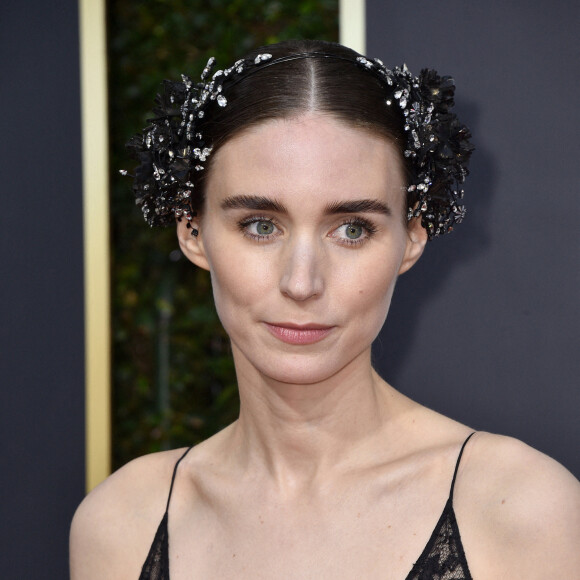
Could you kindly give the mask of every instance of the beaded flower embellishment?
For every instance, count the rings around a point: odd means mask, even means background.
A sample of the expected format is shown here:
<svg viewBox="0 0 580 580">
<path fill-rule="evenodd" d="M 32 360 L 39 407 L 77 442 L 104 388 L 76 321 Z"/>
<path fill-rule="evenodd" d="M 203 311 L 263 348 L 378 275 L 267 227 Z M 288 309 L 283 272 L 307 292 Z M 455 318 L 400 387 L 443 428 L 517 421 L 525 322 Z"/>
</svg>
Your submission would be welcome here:
<svg viewBox="0 0 580 580">
<path fill-rule="evenodd" d="M 356 61 L 392 88 L 392 96 L 386 99 L 387 106 L 397 102 L 404 116 L 404 127 L 407 137 L 404 154 L 411 162 L 413 177 L 407 189 L 411 199 L 416 201 L 408 210 L 408 220 L 420 216 L 422 224 L 428 232 L 429 239 L 452 231 L 454 224 L 461 223 L 465 215 L 465 208 L 461 203 L 464 193 L 461 187 L 469 173 L 468 166 L 473 147 L 469 140 L 471 136 L 469 129 L 458 121 L 457 116 L 449 110 L 454 104 L 454 80 L 449 76 L 439 76 L 435 70 L 423 69 L 418 77 L 411 74 L 406 65 L 389 70 L 379 59 L 370 60 L 359 56 Z M 433 184 L 439 186 L 432 191 Z"/>
<path fill-rule="evenodd" d="M 412 177 L 407 187 L 412 206 L 408 210 L 408 220 L 418 216 L 430 239 L 452 231 L 454 225 L 461 222 L 466 211 L 461 202 L 464 191 L 460 188 L 468 174 L 468 163 L 473 147 L 470 142 L 470 132 L 449 109 L 453 106 L 454 84 L 452 77 L 441 77 L 433 70 L 423 69 L 418 77 L 412 75 L 405 65 L 390 70 L 378 59 L 368 59 L 362 56 L 352 59 L 343 56 L 319 52 L 290 54 L 273 60 L 270 53 L 259 54 L 255 58 L 238 60 L 232 67 L 212 73 L 216 59 L 210 58 L 197 84 L 184 74 L 181 82 L 164 81 L 164 92 L 157 96 L 153 119 L 145 130 L 131 139 L 128 144 L 140 163 L 133 177 L 133 190 L 146 220 L 151 226 L 170 225 L 183 217 L 189 222 L 193 216 L 191 200 L 194 193 L 195 173 L 204 170 L 213 146 L 205 141 L 199 126 L 210 106 L 227 107 L 227 88 L 263 67 L 301 58 L 331 58 L 349 61 L 374 75 L 385 87 L 385 106 L 398 106 L 402 113 L 406 138 L 404 155 L 410 162 Z"/>
</svg>

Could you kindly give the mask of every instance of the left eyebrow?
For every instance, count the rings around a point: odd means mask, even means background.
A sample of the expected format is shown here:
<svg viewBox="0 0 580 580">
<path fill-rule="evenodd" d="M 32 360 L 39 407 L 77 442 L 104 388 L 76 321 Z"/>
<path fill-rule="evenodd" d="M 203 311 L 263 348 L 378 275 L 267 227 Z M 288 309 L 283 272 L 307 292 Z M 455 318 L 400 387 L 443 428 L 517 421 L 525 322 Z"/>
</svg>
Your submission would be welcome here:
<svg viewBox="0 0 580 580">
<path fill-rule="evenodd" d="M 326 207 L 325 213 L 330 214 L 353 213 L 380 213 L 389 216 L 392 214 L 390 207 L 378 200 L 374 199 L 360 199 L 341 202 L 334 202 Z"/>
<path fill-rule="evenodd" d="M 286 208 L 277 200 L 262 196 L 248 195 L 241 195 L 229 197 L 222 201 L 221 206 L 224 209 L 245 209 L 263 211 L 272 211 L 282 213 L 288 213 Z"/>
</svg>

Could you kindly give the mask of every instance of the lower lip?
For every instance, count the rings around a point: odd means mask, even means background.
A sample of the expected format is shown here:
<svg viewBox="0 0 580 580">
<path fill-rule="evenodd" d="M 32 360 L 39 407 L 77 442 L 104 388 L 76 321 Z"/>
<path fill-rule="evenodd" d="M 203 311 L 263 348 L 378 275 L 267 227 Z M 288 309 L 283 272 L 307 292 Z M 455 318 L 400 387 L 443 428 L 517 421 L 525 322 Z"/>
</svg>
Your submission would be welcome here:
<svg viewBox="0 0 580 580">
<path fill-rule="evenodd" d="M 316 329 L 305 329 L 285 327 L 273 325 L 266 323 L 266 325 L 271 334 L 283 342 L 290 344 L 295 344 L 299 345 L 312 344 L 320 341 L 326 337 L 332 330 L 333 327 Z"/>
</svg>

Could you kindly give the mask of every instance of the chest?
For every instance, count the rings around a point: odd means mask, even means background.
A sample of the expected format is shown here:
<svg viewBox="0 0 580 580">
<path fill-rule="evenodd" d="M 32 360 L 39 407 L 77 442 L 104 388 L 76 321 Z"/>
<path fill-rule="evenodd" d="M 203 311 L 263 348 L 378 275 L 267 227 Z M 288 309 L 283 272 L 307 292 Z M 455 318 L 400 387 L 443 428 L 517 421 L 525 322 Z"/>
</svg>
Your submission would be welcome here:
<svg viewBox="0 0 580 580">
<path fill-rule="evenodd" d="M 169 552 L 171 567 L 171 580 L 188 580 L 194 578 L 233 579 L 258 578 L 335 580 L 357 578 L 389 580 L 404 580 L 424 549 L 442 512 L 445 499 L 413 506 L 404 501 L 392 501 L 374 497 L 373 501 L 361 494 L 327 499 L 321 502 L 281 504 L 265 501 L 239 505 L 237 510 L 198 509 L 194 517 L 174 516 L 169 527 Z"/>
</svg>

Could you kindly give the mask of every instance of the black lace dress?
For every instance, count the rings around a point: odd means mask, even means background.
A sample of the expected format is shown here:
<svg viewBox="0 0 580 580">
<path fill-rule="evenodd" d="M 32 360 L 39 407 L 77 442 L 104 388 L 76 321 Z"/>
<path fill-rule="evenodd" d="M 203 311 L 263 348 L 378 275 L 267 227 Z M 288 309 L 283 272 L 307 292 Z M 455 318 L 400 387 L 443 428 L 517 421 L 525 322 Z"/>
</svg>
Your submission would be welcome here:
<svg viewBox="0 0 580 580">
<path fill-rule="evenodd" d="M 453 492 L 459 464 L 466 444 L 473 433 L 464 441 L 457 460 L 451 486 L 449 497 L 441 515 L 425 548 L 405 580 L 472 580 L 465 556 L 453 507 Z M 158 528 L 150 550 L 138 580 L 170 580 L 169 568 L 168 510 L 178 465 L 189 451 L 189 448 L 176 464 L 173 473 L 166 510 Z"/>
</svg>

